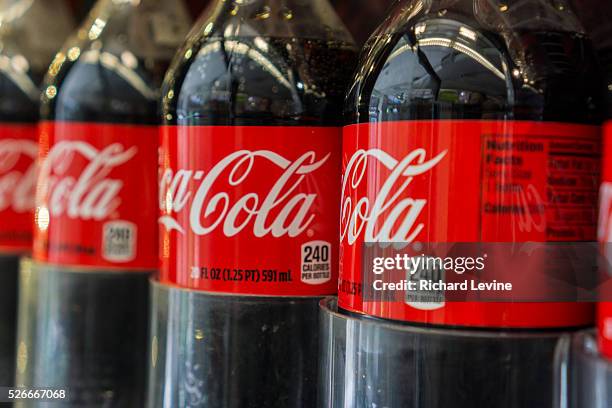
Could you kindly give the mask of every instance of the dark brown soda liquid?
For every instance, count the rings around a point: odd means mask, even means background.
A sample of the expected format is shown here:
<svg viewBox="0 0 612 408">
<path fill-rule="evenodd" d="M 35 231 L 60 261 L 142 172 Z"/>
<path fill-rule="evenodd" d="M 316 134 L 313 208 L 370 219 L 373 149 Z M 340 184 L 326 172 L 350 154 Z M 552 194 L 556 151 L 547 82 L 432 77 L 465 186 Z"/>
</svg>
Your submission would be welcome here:
<svg viewBox="0 0 612 408">
<path fill-rule="evenodd" d="M 147 358 L 149 302 L 149 274 L 144 271 L 125 270 L 119 265 L 113 270 L 80 266 L 58 266 L 35 263 L 25 292 L 31 298 L 24 301 L 22 331 L 30 359 L 25 371 L 17 378 L 29 387 L 68 389 L 63 406 L 140 406 L 144 404 Z M 48 70 L 42 93 L 41 120 L 98 124 L 158 125 L 160 121 L 159 110 L 159 89 L 174 52 L 188 31 L 190 22 L 181 11 L 184 7 L 181 1 L 143 0 L 136 2 L 119 2 L 102 0 L 97 2 L 80 29 L 65 43 Z M 164 37 L 160 41 L 158 22 L 160 15 L 169 20 L 162 20 Z M 156 197 L 147 197 L 142 205 L 148 205 Z M 153 138 L 150 143 L 155 146 L 158 141 Z"/>
<path fill-rule="evenodd" d="M 405 51 L 399 56 L 389 57 L 400 47 L 412 47 L 415 43 L 414 34 L 410 31 L 386 35 L 388 42 L 376 37 L 370 40 L 363 55 L 367 56 L 360 70 L 365 74 L 369 69 L 373 72 L 355 85 L 348 99 L 347 114 L 350 123 L 366 123 L 372 121 L 451 119 L 493 119 L 551 121 L 594 124 L 600 124 L 600 94 L 599 89 L 600 73 L 591 42 L 584 34 L 548 31 L 529 31 L 517 32 L 515 41 L 509 45 L 497 34 L 487 31 L 476 32 L 483 41 L 472 45 L 473 51 L 490 59 L 490 69 L 450 48 L 434 46 L 418 48 L 418 52 Z M 520 52 L 528 65 L 523 67 L 515 65 L 506 45 L 520 47 L 513 52 Z M 383 101 L 382 107 L 370 106 L 371 101 Z M 519 71 L 528 71 L 529 77 L 522 77 Z M 414 70 L 414 77 L 408 76 Z M 508 75 L 502 76 L 505 69 Z"/>
<path fill-rule="evenodd" d="M 602 72 L 591 39 L 583 33 L 538 29 L 495 32 L 484 23 L 486 16 L 473 17 L 471 9 L 472 1 L 456 1 L 453 8 L 435 10 L 407 21 L 397 15 L 388 19 L 381 29 L 367 43 L 362 53 L 357 75 L 347 98 L 345 116 L 348 124 L 393 121 L 428 120 L 497 120 L 542 121 L 599 125 L 602 119 Z M 454 41 L 462 47 L 457 51 Z"/>
<path fill-rule="evenodd" d="M 391 121 L 467 119 L 472 120 L 520 120 L 561 122 L 599 125 L 601 119 L 600 104 L 600 72 L 591 41 L 583 33 L 551 27 L 550 20 L 532 21 L 542 12 L 537 4 L 513 2 L 495 3 L 501 10 L 474 7 L 489 2 L 457 0 L 431 3 L 430 10 L 415 12 L 416 2 L 402 2 L 406 7 L 399 9 L 366 44 L 352 88 L 347 99 L 346 114 L 348 124 Z M 555 369 L 552 365 L 557 339 L 544 331 L 540 340 L 513 331 L 509 337 L 495 337 L 488 331 L 465 331 L 453 333 L 454 328 L 443 332 L 435 331 L 428 334 L 417 330 L 405 348 L 403 353 L 384 358 L 373 354 L 371 362 L 394 374 L 377 379 L 366 379 L 359 383 L 356 401 L 379 406 L 460 407 L 496 407 L 553 406 Z M 379 386 L 396 392 L 375 394 L 368 391 Z M 415 385 L 414 372 L 423 380 Z M 516 25 L 503 25 L 515 19 Z M 394 343 L 390 337 L 381 343 Z"/>
<path fill-rule="evenodd" d="M 212 36 L 197 41 L 188 48 L 194 57 L 176 68 L 167 79 L 163 107 L 165 124 L 183 126 L 296 126 L 341 127 L 343 122 L 342 112 L 345 93 L 354 70 L 357 53 L 355 46 L 344 42 L 305 38 Z M 169 325 L 195 327 L 206 335 L 207 341 L 200 346 L 197 342 L 166 359 L 166 364 L 177 364 L 181 373 L 171 380 L 177 384 L 173 391 L 179 399 L 183 385 L 183 367 L 215 367 L 219 369 L 200 371 L 198 397 L 212 406 L 241 407 L 310 407 L 316 405 L 317 371 L 317 361 L 312 355 L 318 348 L 319 337 L 318 298 L 263 297 L 199 292 L 184 292 L 182 302 L 195 311 L 189 321 L 176 309 L 176 316 L 168 316 Z M 159 330 L 164 331 L 166 323 L 161 321 Z"/>
<path fill-rule="evenodd" d="M 272 38 L 268 37 L 234 38 L 208 38 L 205 44 L 201 44 L 200 53 L 190 65 L 183 65 L 176 72 L 171 84 L 175 94 L 180 90 L 179 98 L 164 98 L 164 111 L 171 114 L 166 117 L 165 125 L 193 126 L 202 125 L 269 126 L 338 126 L 342 124 L 342 109 L 345 92 L 354 69 L 356 50 L 354 46 L 346 43 L 296 38 Z"/>
<path fill-rule="evenodd" d="M 15 350 L 18 283 L 19 254 L 8 252 L 0 255 L 0 386 L 8 386 L 14 384 Z M 16 81 L 4 71 L 0 71 L 0 124 L 9 124 L 30 125 L 34 126 L 38 118 L 38 112 L 39 108 L 38 101 L 22 89 Z M 18 79 L 34 86 L 37 91 L 43 74 L 40 69 L 23 73 Z M 32 233 L 16 236 L 15 231 L 2 231 L 1 239 L 24 241 L 32 241 Z M 15 56 L 8 54 L 1 57 L 10 58 Z M 4 222 L 0 218 L 0 223 Z"/>
<path fill-rule="evenodd" d="M 29 2 L 3 1 L 0 10 L 2 21 L 0 29 L 0 126 L 20 126 L 30 127 L 31 133 L 30 143 L 35 142 L 35 127 L 39 117 L 40 85 L 54 53 L 71 30 L 72 20 L 61 1 L 37 0 Z M 2 241 L 25 244 L 25 248 L 0 250 L 0 386 L 13 386 L 15 374 L 18 288 L 20 258 L 28 255 L 33 234 L 27 229 L 16 230 L 6 226 L 12 224 L 4 218 L 15 216 L 25 221 L 27 226 L 28 208 L 17 213 L 11 212 L 12 202 L 18 190 L 24 191 L 22 182 L 17 183 L 10 177 L 16 173 L 11 163 L 11 154 L 6 152 L 4 145 L 0 157 L 0 184 L 4 184 L 1 195 L 3 203 L 0 218 L 0 237 Z M 2 138 L 12 139 L 22 137 L 4 129 Z M 50 16 L 58 26 L 51 27 L 42 20 Z"/>
</svg>

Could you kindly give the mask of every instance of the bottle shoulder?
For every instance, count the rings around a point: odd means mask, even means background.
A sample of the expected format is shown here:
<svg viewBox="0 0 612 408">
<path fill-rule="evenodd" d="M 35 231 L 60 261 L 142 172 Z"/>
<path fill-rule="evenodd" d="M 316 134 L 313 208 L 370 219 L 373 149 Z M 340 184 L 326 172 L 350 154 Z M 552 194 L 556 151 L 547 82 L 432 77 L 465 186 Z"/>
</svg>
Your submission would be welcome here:
<svg viewBox="0 0 612 408">
<path fill-rule="evenodd" d="M 42 118 L 46 120 L 87 121 L 119 123 L 139 123 L 150 124 L 159 122 L 159 89 L 175 49 L 188 31 L 189 23 L 188 18 L 170 29 L 166 26 L 163 33 L 155 33 L 157 24 L 161 24 L 160 9 L 148 10 L 110 5 L 106 8 L 97 7 L 89 18 L 68 40 L 52 62 L 44 80 L 41 111 Z"/>
<path fill-rule="evenodd" d="M 163 89 L 163 110 L 167 124 L 259 125 L 264 124 L 287 125 L 338 125 L 341 121 L 341 113 L 345 92 L 357 61 L 357 49 L 349 35 L 338 35 L 336 31 L 344 33 L 343 28 L 319 36 L 314 28 L 323 26 L 311 21 L 310 36 L 305 34 L 299 21 L 299 10 L 293 10 L 291 21 L 286 19 L 288 10 L 271 8 L 268 13 L 278 13 L 266 23 L 250 24 L 250 19 L 231 16 L 231 11 L 218 10 L 200 21 L 176 57 L 167 75 Z"/>
<path fill-rule="evenodd" d="M 566 121 L 582 123 L 598 122 L 600 114 L 600 70 L 591 41 L 580 31 L 564 31 L 553 27 L 533 28 L 528 25 L 503 24 L 479 19 L 469 13 L 449 12 L 423 13 L 403 20 L 396 17 L 371 38 L 362 54 L 359 68 L 348 96 L 345 112 L 350 122 L 436 118 L 445 119 L 500 119 Z"/>
<path fill-rule="evenodd" d="M 0 14 L 0 95 L 0 120 L 4 122 L 14 122 L 35 123 L 38 118 L 40 95 L 40 85 L 51 60 L 73 28 L 73 21 L 63 1 L 56 0 L 46 1 L 17 2 L 4 5 Z"/>
<path fill-rule="evenodd" d="M 340 116 L 345 92 L 356 63 L 357 51 L 353 45 L 340 42 L 295 38 L 248 37 L 236 38 L 218 38 L 208 38 L 193 50 L 192 58 L 181 61 L 173 67 L 164 87 L 164 113 L 179 120 L 195 118 L 199 121 L 210 122 L 207 117 L 217 124 L 257 124 L 267 121 L 289 124 L 334 124 Z"/>
<path fill-rule="evenodd" d="M 146 61 L 138 58 L 128 49 L 97 47 L 93 44 L 77 45 L 73 43 L 59 52 L 49 69 L 43 85 L 41 115 L 44 120 L 131 122 L 145 122 L 156 121 L 158 100 L 162 74 L 168 63 L 167 61 Z"/>
</svg>

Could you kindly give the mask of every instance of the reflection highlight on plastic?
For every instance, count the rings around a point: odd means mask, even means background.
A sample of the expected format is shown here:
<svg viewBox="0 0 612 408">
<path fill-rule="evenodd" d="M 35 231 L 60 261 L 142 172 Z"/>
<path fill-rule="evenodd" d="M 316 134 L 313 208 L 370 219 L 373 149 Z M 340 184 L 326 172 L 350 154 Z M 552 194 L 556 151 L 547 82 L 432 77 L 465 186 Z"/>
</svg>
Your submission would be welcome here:
<svg viewBox="0 0 612 408">
<path fill-rule="evenodd" d="M 37 226 L 41 231 L 45 231 L 48 229 L 50 220 L 49 211 L 47 207 L 38 207 L 36 211 L 35 220 Z"/>
</svg>

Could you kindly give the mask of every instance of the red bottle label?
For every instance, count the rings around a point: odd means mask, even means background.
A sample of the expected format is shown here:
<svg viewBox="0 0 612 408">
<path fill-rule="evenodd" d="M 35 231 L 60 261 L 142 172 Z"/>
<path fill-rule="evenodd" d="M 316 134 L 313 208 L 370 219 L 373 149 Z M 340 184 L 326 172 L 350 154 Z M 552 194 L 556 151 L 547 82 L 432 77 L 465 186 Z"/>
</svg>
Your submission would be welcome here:
<svg viewBox="0 0 612 408">
<path fill-rule="evenodd" d="M 352 125 L 344 129 L 340 264 L 339 305 L 346 310 L 389 319 L 433 324 L 484 327 L 559 327 L 589 324 L 593 319 L 592 305 L 585 303 L 560 303 L 451 302 L 422 305 L 407 301 L 369 301 L 362 297 L 362 260 L 364 243 L 415 242 L 427 243 L 595 241 L 596 200 L 600 155 L 600 136 L 598 127 L 553 123 L 506 121 L 441 121 L 410 121 Z"/>
<path fill-rule="evenodd" d="M 602 354 L 612 360 L 612 302 L 601 302 L 598 306 L 598 328 L 600 349 Z"/>
<path fill-rule="evenodd" d="M 200 127 L 164 127 L 162 134 L 162 166 L 160 186 L 161 234 L 161 282 L 192 289 L 237 294 L 280 296 L 316 296 L 336 293 L 338 251 L 337 251 L 341 132 L 339 128 L 299 127 L 247 127 L 204 126 Z"/>
<path fill-rule="evenodd" d="M 39 131 L 40 161 L 36 200 L 34 248 L 34 258 L 38 261 L 61 265 L 127 269 L 152 269 L 158 266 L 157 194 L 158 128 L 154 126 L 120 125 L 64 122 L 42 122 Z"/>
<path fill-rule="evenodd" d="M 25 124 L 21 125 L 3 124 L 0 127 L 0 251 L 13 252 L 25 252 L 31 250 L 32 242 L 32 213 L 34 206 L 34 200 L 36 177 L 36 158 L 38 154 L 38 146 L 36 142 L 36 126 Z"/>
<path fill-rule="evenodd" d="M 601 243 L 604 257 L 607 258 L 607 266 L 612 265 L 612 244 L 612 139 L 612 122 L 608 122 L 603 128 L 604 146 L 602 178 L 602 183 L 600 191 L 600 206 L 598 238 Z M 601 302 L 598 306 L 598 328 L 600 349 L 605 356 L 612 359 L 612 302 Z M 601 289 L 601 296 L 607 300 L 608 294 L 612 293 L 612 289 L 608 281 L 608 286 Z M 609 267 L 604 273 L 610 273 Z M 608 276 L 609 281 L 612 276 Z"/>
</svg>

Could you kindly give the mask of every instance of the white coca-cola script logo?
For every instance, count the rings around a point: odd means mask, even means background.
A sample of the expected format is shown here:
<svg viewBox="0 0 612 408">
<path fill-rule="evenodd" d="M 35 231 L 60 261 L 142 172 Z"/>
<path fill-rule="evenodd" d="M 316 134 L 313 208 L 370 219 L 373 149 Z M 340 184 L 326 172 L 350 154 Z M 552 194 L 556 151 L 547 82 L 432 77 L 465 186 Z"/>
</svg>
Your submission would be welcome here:
<svg viewBox="0 0 612 408">
<path fill-rule="evenodd" d="M 18 213 L 26 213 L 31 211 L 34 207 L 34 197 L 36 178 L 36 172 L 35 159 L 38 152 L 37 144 L 33 141 L 20 139 L 6 139 L 0 141 L 0 211 L 11 209 Z M 16 167 L 20 160 L 25 157 L 30 163 L 30 164 L 25 172 L 17 170 Z"/>
<path fill-rule="evenodd" d="M 176 230 L 184 234 L 184 229 L 172 214 L 182 212 L 188 205 L 190 230 L 200 236 L 209 234 L 222 225 L 224 236 L 232 237 L 249 227 L 257 238 L 270 234 L 274 237 L 288 236 L 296 237 L 306 230 L 316 217 L 310 210 L 318 195 L 314 193 L 297 192 L 300 187 L 304 190 L 305 178 L 318 169 L 329 159 L 330 154 L 317 161 L 316 152 L 308 151 L 293 162 L 274 152 L 266 150 L 253 151 L 244 150 L 234 152 L 218 162 L 206 173 L 201 170 L 178 170 L 166 169 L 160 179 L 160 209 L 166 214 L 159 219 L 167 230 Z M 282 170 L 280 176 L 255 171 L 257 164 L 262 161 L 270 162 Z M 247 179 L 257 181 L 263 186 L 271 184 L 271 187 L 262 187 L 263 191 L 253 191 L 242 193 L 237 197 Z M 220 192 L 212 194 L 213 189 Z"/>
<path fill-rule="evenodd" d="M 358 150 L 351 158 L 346 167 L 342 185 L 341 241 L 347 240 L 350 245 L 354 244 L 363 232 L 365 242 L 395 243 L 399 242 L 404 243 L 412 242 L 425 226 L 421 223 L 417 224 L 417 218 L 427 203 L 426 199 L 420 198 L 406 197 L 406 192 L 415 177 L 423 174 L 433 169 L 447 154 L 447 149 L 428 161 L 425 149 L 416 149 L 399 161 L 384 151 L 377 149 Z M 368 196 L 352 198 L 353 192 L 372 175 L 368 168 L 373 160 L 379 162 L 391 172 L 376 195 L 373 203 Z"/>
<path fill-rule="evenodd" d="M 116 211 L 121 203 L 119 194 L 124 184 L 122 180 L 110 178 L 109 174 L 115 168 L 127 162 L 135 156 L 138 148 L 132 147 L 128 149 L 119 143 L 113 143 L 100 150 L 83 141 L 63 141 L 54 145 L 41 165 L 39 179 L 38 202 L 44 201 L 51 216 L 67 215 L 69 218 L 87 220 L 92 219 L 98 221 L 106 219 Z M 73 162 L 78 158 L 84 159 L 86 164 L 79 170 L 79 174 L 74 174 Z"/>
</svg>

